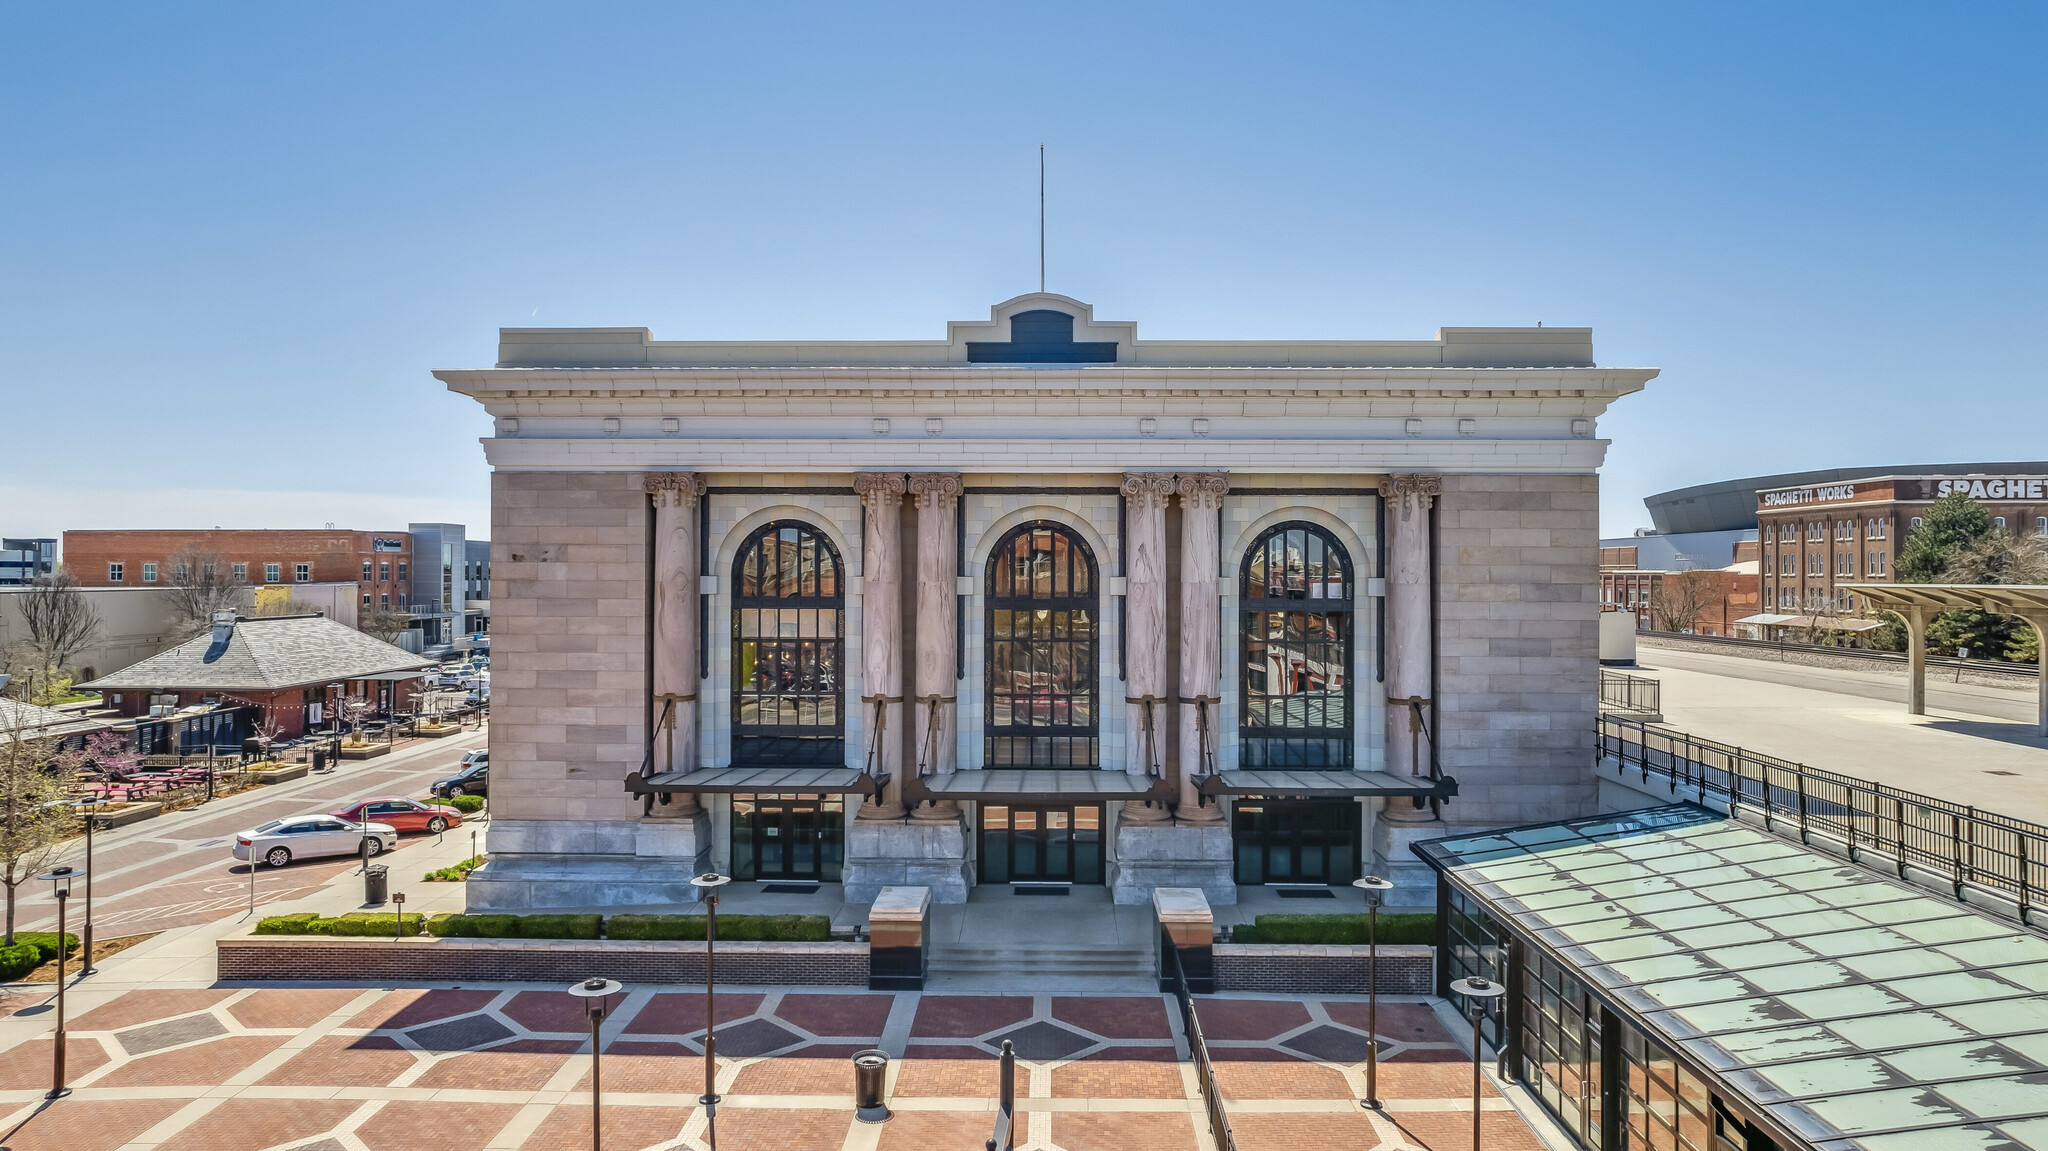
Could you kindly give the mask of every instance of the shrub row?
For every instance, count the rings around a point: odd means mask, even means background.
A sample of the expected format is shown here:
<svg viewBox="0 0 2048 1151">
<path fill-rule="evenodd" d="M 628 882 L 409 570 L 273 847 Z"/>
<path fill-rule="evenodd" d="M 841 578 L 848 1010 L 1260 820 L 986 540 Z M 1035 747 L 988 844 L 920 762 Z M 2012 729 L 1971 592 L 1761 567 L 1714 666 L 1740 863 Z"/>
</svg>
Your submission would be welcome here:
<svg viewBox="0 0 2048 1151">
<path fill-rule="evenodd" d="M 706 929 L 706 917 L 682 915 L 615 915 L 540 914 L 526 915 L 440 913 L 423 920 L 418 913 L 406 913 L 404 934 L 456 938 L 591 939 L 666 941 L 703 941 Z M 830 940 L 830 918 L 820 915 L 763 915 L 731 914 L 719 916 L 721 941 L 821 942 Z M 259 922 L 255 933 L 271 935 L 391 936 L 397 927 L 393 914 L 352 912 L 335 919 L 305 912 L 268 917 Z"/>
<path fill-rule="evenodd" d="M 470 872 L 483 865 L 487 860 L 486 856 L 479 855 L 451 866 L 426 872 L 423 877 L 424 882 L 465 882 Z"/>
<path fill-rule="evenodd" d="M 445 799 L 438 799 L 433 802 L 452 807 L 464 814 L 470 814 L 480 811 L 484 807 L 485 801 L 483 797 L 466 794 Z"/>
<path fill-rule="evenodd" d="M 1254 924 L 1235 926 L 1230 939 L 1237 943 L 1304 945 L 1365 945 L 1368 941 L 1368 915 L 1364 913 L 1338 914 L 1263 914 L 1256 917 Z M 1378 922 L 1378 942 L 1388 944 L 1433 944 L 1435 940 L 1435 913 L 1381 913 Z"/>
<path fill-rule="evenodd" d="M 18 943 L 12 946 L 0 947 L 0 981 L 10 982 L 22 979 L 41 965 L 40 953 L 34 945 L 26 943 Z"/>
</svg>

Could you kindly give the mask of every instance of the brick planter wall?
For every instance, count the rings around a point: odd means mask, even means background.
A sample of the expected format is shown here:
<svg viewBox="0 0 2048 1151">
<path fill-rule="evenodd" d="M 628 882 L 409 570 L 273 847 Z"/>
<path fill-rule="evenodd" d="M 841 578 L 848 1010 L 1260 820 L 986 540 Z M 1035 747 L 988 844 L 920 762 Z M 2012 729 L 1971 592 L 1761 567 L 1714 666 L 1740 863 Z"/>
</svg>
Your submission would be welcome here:
<svg viewBox="0 0 2048 1151">
<path fill-rule="evenodd" d="M 1361 945 L 1316 945 L 1218 944 L 1213 947 L 1213 961 L 1218 990 L 1299 994 L 1366 994 L 1368 948 Z M 1381 994 L 1434 995 L 1435 948 L 1423 945 L 1384 945 L 1379 948 L 1378 990 Z"/>
<path fill-rule="evenodd" d="M 471 980 L 564 983 L 600 975 L 630 984 L 703 984 L 705 945 L 700 942 L 652 942 L 603 940 L 393 939 L 238 935 L 217 942 L 218 978 L 225 981 L 304 980 L 431 981 Z M 868 949 L 865 943 L 794 943 L 728 942 L 718 945 L 718 976 L 720 984 L 865 986 L 868 979 Z"/>
</svg>

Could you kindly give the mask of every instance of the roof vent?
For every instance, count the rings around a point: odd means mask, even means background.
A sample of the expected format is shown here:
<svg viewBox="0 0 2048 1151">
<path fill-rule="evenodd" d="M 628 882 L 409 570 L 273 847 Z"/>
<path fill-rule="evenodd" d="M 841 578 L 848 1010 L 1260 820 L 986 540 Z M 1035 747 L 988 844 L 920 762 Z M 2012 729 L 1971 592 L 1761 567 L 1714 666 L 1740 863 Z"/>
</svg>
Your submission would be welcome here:
<svg viewBox="0 0 2048 1151">
<path fill-rule="evenodd" d="M 238 617 L 234 611 L 217 611 L 212 614 L 212 642 L 216 645 L 224 645 L 231 637 Z"/>
</svg>

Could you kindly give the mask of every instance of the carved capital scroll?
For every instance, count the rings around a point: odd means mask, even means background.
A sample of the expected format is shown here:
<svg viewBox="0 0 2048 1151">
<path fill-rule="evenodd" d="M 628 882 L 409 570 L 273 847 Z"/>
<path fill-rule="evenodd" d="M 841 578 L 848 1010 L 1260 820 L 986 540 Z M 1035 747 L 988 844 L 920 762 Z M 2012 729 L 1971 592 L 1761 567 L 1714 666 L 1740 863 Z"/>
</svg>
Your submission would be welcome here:
<svg viewBox="0 0 2048 1151">
<path fill-rule="evenodd" d="M 956 473 L 934 473 L 921 472 L 909 474 L 908 489 L 916 498 L 917 506 L 922 509 L 943 509 L 951 507 L 954 500 L 962 494 L 963 486 L 961 476 Z"/>
<path fill-rule="evenodd" d="M 873 505 L 886 499 L 899 498 L 906 492 L 905 474 L 898 472 L 885 473 L 856 473 L 853 478 L 853 488 L 865 504 Z"/>
<path fill-rule="evenodd" d="M 1440 475 L 1423 473 L 1396 473 L 1389 476 L 1380 483 L 1379 492 L 1383 499 L 1396 503 L 1400 509 L 1402 519 L 1407 521 L 1415 510 L 1428 511 L 1436 498 L 1442 494 L 1442 479 Z"/>
<path fill-rule="evenodd" d="M 692 472 L 651 472 L 643 474 L 643 487 L 653 498 L 655 507 L 693 508 L 706 491 L 707 483 L 700 474 Z"/>
<path fill-rule="evenodd" d="M 1125 472 L 1120 490 L 1130 503 L 1132 511 L 1164 510 L 1168 498 L 1175 493 L 1176 478 L 1173 473 Z"/>
<path fill-rule="evenodd" d="M 1177 476 L 1176 489 L 1184 510 L 1213 510 L 1219 507 L 1229 487 L 1227 474 L 1222 473 L 1183 473 Z"/>
</svg>

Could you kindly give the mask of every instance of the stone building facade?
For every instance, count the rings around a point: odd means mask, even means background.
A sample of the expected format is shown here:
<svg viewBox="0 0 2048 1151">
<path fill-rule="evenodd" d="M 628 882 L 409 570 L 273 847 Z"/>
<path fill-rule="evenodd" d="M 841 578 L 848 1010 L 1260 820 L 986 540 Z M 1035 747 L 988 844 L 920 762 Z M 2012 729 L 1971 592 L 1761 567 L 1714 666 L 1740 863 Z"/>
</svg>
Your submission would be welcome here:
<svg viewBox="0 0 2048 1151">
<path fill-rule="evenodd" d="M 493 861 L 470 881 L 472 907 L 636 906 L 693 900 L 690 875 L 710 867 L 753 881 L 844 883 L 849 902 L 906 881 L 958 902 L 978 883 L 1104 883 L 1130 903 L 1162 884 L 1202 886 L 1219 903 L 1251 883 L 1344 884 L 1367 869 L 1395 873 L 1411 903 L 1434 891 L 1408 845 L 1450 830 L 1557 819 L 1592 811 L 1597 647 L 1597 417 L 1656 371 L 1595 367 L 1587 329 L 1445 329 L 1427 342 L 1145 341 L 1069 297 L 1033 293 L 928 342 L 655 342 L 644 329 L 505 329 L 495 367 L 435 373 L 493 415 Z"/>
</svg>

